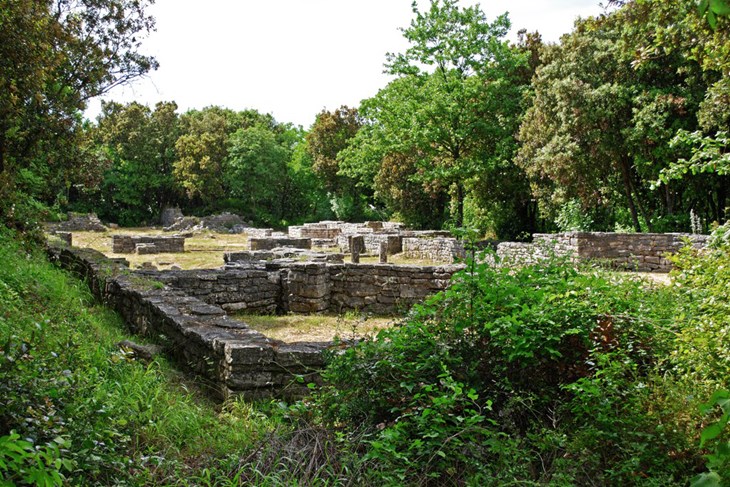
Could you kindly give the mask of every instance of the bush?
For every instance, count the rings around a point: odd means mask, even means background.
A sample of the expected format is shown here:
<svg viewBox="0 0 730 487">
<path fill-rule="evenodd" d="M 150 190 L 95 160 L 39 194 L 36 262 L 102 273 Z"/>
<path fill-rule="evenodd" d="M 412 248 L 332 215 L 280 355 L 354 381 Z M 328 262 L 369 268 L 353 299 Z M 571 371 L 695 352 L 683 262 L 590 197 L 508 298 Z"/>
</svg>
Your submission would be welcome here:
<svg viewBox="0 0 730 487">
<path fill-rule="evenodd" d="M 349 434 L 368 437 L 366 457 L 387 482 L 448 483 L 506 481 L 516 479 L 580 483 L 597 479 L 607 483 L 631 482 L 640 471 L 671 478 L 677 469 L 668 467 L 671 439 L 655 434 L 656 425 L 648 412 L 650 384 L 659 359 L 667 354 L 672 335 L 661 326 L 673 313 L 669 294 L 640 281 L 591 270 L 576 271 L 569 263 L 555 261 L 514 270 L 476 263 L 459 275 L 449 289 L 415 308 L 404 323 L 333 357 L 325 375 L 328 385 L 317 398 L 328 424 Z"/>
</svg>

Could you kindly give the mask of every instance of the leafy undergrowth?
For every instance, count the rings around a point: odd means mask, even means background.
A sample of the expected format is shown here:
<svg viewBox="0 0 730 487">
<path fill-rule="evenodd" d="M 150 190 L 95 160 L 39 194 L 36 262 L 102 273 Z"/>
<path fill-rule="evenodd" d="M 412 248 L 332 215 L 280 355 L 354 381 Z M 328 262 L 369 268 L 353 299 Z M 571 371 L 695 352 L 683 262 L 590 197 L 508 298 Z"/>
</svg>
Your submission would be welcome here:
<svg viewBox="0 0 730 487">
<path fill-rule="evenodd" d="M 360 448 L 371 475 L 386 485 L 683 485 L 693 479 L 693 485 L 728 485 L 728 390 L 730 375 L 730 309 L 730 258 L 726 249 L 700 256 L 687 249 L 679 257 L 672 287 L 589 269 L 578 271 L 560 260 L 514 270 L 473 264 L 450 289 L 416 308 L 404 324 L 333 357 L 326 374 L 327 386 L 310 401 L 324 423 L 352 442 L 362 441 Z"/>
</svg>

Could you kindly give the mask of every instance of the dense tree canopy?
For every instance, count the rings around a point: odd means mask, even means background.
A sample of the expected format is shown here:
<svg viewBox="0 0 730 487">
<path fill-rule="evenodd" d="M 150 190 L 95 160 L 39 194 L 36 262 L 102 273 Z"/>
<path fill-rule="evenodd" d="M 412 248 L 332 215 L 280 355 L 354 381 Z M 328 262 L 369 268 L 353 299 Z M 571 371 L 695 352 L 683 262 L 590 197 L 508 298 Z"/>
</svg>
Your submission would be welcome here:
<svg viewBox="0 0 730 487">
<path fill-rule="evenodd" d="M 690 213 L 695 213 L 706 229 L 727 219 L 729 176 L 727 135 L 730 131 L 729 29 L 722 2 L 705 2 L 702 12 L 693 0 L 666 3 L 655 0 L 614 1 L 602 16 L 580 20 L 557 44 L 543 44 L 539 34 L 520 31 L 514 45 L 504 39 L 511 25 L 506 14 L 489 21 L 479 6 L 461 8 L 456 0 L 433 0 L 423 8 L 414 3 L 412 24 L 402 29 L 408 48 L 386 56 L 385 68 L 393 79 L 375 95 L 356 106 L 321 111 L 308 132 L 253 110 L 235 111 L 219 106 L 179 112 L 173 101 L 152 107 L 106 103 L 96 124 L 83 121 L 80 114 L 88 99 L 156 68 L 155 60 L 139 53 L 140 40 L 154 25 L 145 10 L 150 2 L 111 0 L 39 2 L 0 0 L 0 64 L 0 184 L 3 214 L 22 220 L 14 203 L 40 201 L 57 209 L 95 210 L 106 219 L 126 224 L 153 223 L 164 205 L 177 205 L 190 213 L 235 210 L 254 222 L 277 224 L 334 217 L 352 220 L 395 218 L 417 227 L 475 227 L 483 234 L 501 238 L 521 238 L 533 232 L 560 229 L 656 231 L 690 230 Z"/>
<path fill-rule="evenodd" d="M 86 154 L 81 149 L 83 141 L 80 137 L 81 113 L 89 99 L 140 76 L 157 66 L 156 60 L 138 52 L 142 39 L 154 26 L 153 19 L 145 13 L 150 1 L 128 0 L 61 0 L 57 1 L 3 0 L 0 4 L 0 191 L 3 203 L 2 212 L 10 221 L 16 220 L 14 201 L 24 206 L 33 195 L 52 203 L 59 192 L 63 194 L 71 182 L 84 177 L 88 164 L 94 165 L 94 160 L 84 160 Z"/>
</svg>

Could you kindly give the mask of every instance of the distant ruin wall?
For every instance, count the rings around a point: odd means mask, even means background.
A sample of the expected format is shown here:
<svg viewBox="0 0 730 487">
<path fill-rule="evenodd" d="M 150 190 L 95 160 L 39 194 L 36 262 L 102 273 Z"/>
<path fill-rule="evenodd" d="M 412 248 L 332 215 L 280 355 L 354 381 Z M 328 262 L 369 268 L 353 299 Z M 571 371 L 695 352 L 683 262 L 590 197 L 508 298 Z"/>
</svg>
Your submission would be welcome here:
<svg viewBox="0 0 730 487">
<path fill-rule="evenodd" d="M 650 233 L 633 234 L 600 232 L 569 232 L 556 234 L 534 234 L 532 244 L 507 242 L 497 245 L 497 255 L 508 262 L 521 263 L 533 263 L 547 258 L 552 255 L 568 256 L 577 261 L 595 260 L 603 263 L 612 268 L 646 272 L 669 272 L 673 266 L 666 256 L 677 252 L 688 241 L 696 248 L 705 247 L 708 236 L 702 235 L 671 233 L 664 234 Z"/>
<path fill-rule="evenodd" d="M 185 237 L 155 236 L 142 236 L 120 235 L 112 235 L 112 251 L 115 253 L 135 253 L 144 254 L 167 253 L 180 253 L 184 252 Z"/>
<path fill-rule="evenodd" d="M 311 249 L 311 239 L 307 238 L 274 237 L 262 237 L 264 238 L 249 237 L 249 246 L 250 250 L 271 250 L 278 247 L 291 247 L 303 249 Z"/>
<path fill-rule="evenodd" d="M 404 237 L 402 240 L 402 250 L 405 257 L 411 259 L 431 260 L 445 262 L 454 262 L 457 260 L 465 258 L 466 254 L 463 241 L 448 237 L 423 238 L 411 237 Z"/>
</svg>

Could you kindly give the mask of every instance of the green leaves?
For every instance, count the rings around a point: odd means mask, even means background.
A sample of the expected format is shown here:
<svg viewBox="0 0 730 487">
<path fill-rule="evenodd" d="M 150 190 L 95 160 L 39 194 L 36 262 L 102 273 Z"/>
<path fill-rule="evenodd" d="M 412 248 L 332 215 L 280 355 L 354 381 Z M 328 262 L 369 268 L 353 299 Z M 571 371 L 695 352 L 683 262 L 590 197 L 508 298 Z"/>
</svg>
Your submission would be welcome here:
<svg viewBox="0 0 730 487">
<path fill-rule="evenodd" d="M 727 0 L 701 0 L 698 6 L 698 10 L 701 16 L 705 16 L 710 27 L 714 30 L 717 28 L 717 16 L 726 16 L 730 15 L 730 2 Z"/>
</svg>

